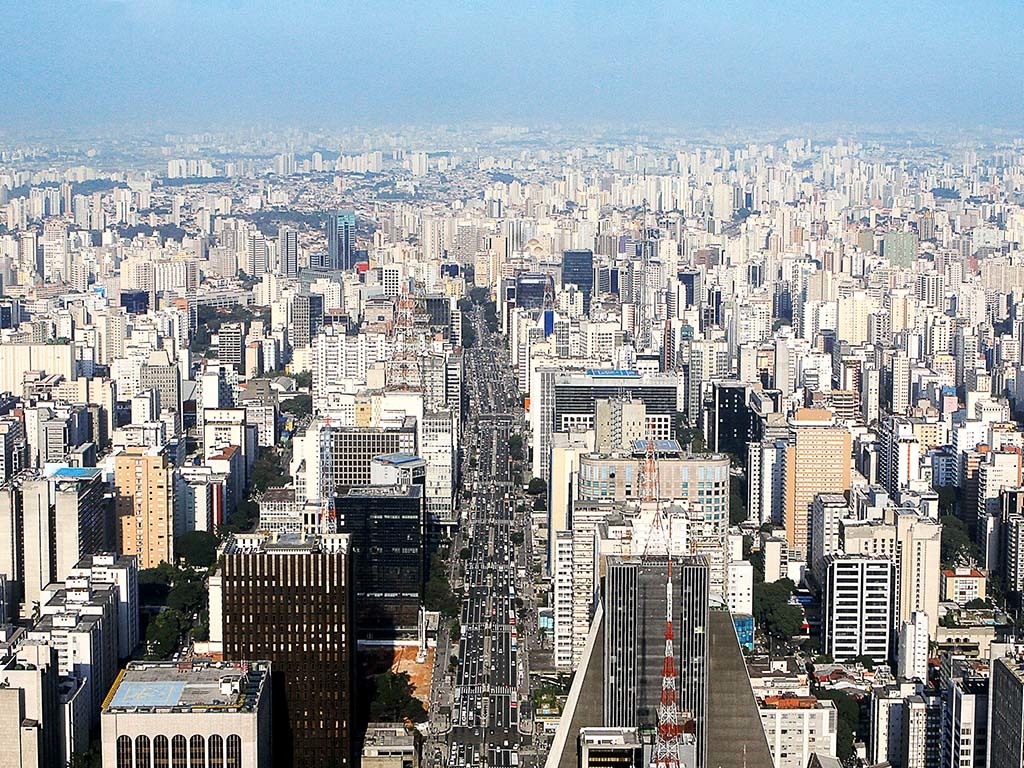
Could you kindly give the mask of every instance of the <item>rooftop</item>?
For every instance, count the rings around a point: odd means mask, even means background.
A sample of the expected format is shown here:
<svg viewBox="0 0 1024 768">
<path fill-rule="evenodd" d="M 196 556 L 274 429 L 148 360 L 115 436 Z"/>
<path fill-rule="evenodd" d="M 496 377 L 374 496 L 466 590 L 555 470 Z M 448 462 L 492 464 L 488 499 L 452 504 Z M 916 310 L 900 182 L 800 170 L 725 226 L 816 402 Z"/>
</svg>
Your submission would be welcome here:
<svg viewBox="0 0 1024 768">
<path fill-rule="evenodd" d="M 55 479 L 62 480 L 90 480 L 101 474 L 101 470 L 94 467 L 59 467 L 52 475 Z"/>
<path fill-rule="evenodd" d="M 206 711 L 250 712 L 255 708 L 270 670 L 270 662 L 130 662 L 115 682 L 104 703 L 103 713 L 131 712 L 156 713 Z"/>
</svg>

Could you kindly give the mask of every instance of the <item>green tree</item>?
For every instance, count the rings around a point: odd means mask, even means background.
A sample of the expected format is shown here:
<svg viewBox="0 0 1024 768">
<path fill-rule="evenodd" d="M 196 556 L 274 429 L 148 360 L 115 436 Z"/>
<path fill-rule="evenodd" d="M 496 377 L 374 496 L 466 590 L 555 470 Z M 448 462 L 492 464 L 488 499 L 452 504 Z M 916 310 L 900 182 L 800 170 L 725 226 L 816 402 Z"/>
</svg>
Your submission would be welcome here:
<svg viewBox="0 0 1024 768">
<path fill-rule="evenodd" d="M 514 545 L 518 546 L 523 544 L 525 540 L 524 532 L 517 530 L 512 532 L 510 536 L 510 540 Z"/>
<path fill-rule="evenodd" d="M 795 585 L 788 579 L 783 579 L 773 583 L 756 582 L 754 586 L 753 607 L 756 624 L 768 638 L 771 645 L 779 643 L 788 648 L 794 637 L 801 632 L 803 621 L 803 612 L 799 606 L 792 605 L 789 601 L 795 590 Z"/>
<path fill-rule="evenodd" d="M 522 461 L 524 457 L 524 445 L 522 436 L 514 433 L 509 439 L 509 453 L 512 459 L 516 461 Z"/>
<path fill-rule="evenodd" d="M 166 609 L 150 619 L 147 629 L 146 638 L 148 651 L 145 657 L 149 660 L 166 660 L 178 649 L 181 636 L 188 625 L 184 618 L 178 611 L 171 609 Z"/>
<path fill-rule="evenodd" d="M 860 705 L 857 700 L 843 691 L 835 689 L 818 689 L 815 692 L 816 697 L 821 700 L 831 700 L 837 709 L 837 755 L 844 762 L 850 759 L 854 753 L 855 735 L 860 723 Z"/>
<path fill-rule="evenodd" d="M 538 495 L 545 494 L 547 490 L 546 483 L 543 478 L 535 477 L 530 480 L 527 490 L 527 493 L 531 495 Z"/>
<path fill-rule="evenodd" d="M 312 414 L 312 396 L 305 394 L 300 394 L 283 401 L 280 406 L 280 411 L 300 418 Z"/>
<path fill-rule="evenodd" d="M 188 619 L 197 614 L 206 607 L 207 597 L 207 591 L 204 584 L 198 581 L 181 581 L 170 592 L 167 599 L 167 605 L 170 610 L 176 611 Z"/>
<path fill-rule="evenodd" d="M 534 500 L 533 507 L 534 511 L 545 511 L 547 508 L 547 499 L 543 496 L 539 496 Z"/>
<path fill-rule="evenodd" d="M 940 557 L 943 567 L 951 568 L 971 562 L 978 562 L 978 551 L 969 534 L 966 524 L 956 516 L 947 515 L 940 518 L 940 522 L 942 526 L 940 552 Z"/>
<path fill-rule="evenodd" d="M 215 534 L 205 531 L 192 531 L 181 535 L 175 539 L 175 551 L 178 556 L 182 557 L 187 565 L 195 567 L 211 567 L 216 560 L 216 554 L 219 541 Z"/>
<path fill-rule="evenodd" d="M 295 381 L 298 388 L 303 389 L 309 389 L 312 384 L 312 373 L 308 371 L 304 371 L 297 373 L 292 377 Z"/>
<path fill-rule="evenodd" d="M 414 722 L 422 722 L 426 720 L 427 712 L 422 702 L 414 697 L 414 690 L 408 674 L 404 672 L 398 673 L 389 670 L 373 678 L 374 694 L 369 707 L 370 722 L 401 722 L 407 718 Z"/>
<path fill-rule="evenodd" d="M 729 515 L 730 525 L 735 526 L 740 524 L 746 521 L 748 516 L 748 509 L 746 500 L 747 486 L 745 475 L 730 477 Z"/>
</svg>

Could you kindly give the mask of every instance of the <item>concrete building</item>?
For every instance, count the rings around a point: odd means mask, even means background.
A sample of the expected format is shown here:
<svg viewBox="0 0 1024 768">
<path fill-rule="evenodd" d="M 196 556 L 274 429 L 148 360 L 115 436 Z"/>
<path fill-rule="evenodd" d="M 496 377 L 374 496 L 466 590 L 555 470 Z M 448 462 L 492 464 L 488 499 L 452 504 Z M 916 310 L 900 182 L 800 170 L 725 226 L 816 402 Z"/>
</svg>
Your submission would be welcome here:
<svg viewBox="0 0 1024 768">
<path fill-rule="evenodd" d="M 845 427 L 837 426 L 830 411 L 799 409 L 789 421 L 790 433 L 783 460 L 783 491 L 784 521 L 791 557 L 808 561 L 811 556 L 811 517 L 814 498 L 818 493 L 842 494 L 849 490 L 851 478 L 851 435 Z"/>
<path fill-rule="evenodd" d="M 988 765 L 992 768 L 1017 768 L 1024 764 L 1024 655 L 1017 649 L 1010 649 L 1008 655 L 992 658 L 989 703 Z"/>
<path fill-rule="evenodd" d="M 849 661 L 861 656 L 867 657 L 879 664 L 887 663 L 891 653 L 891 638 L 893 627 L 893 584 L 895 576 L 894 566 L 887 558 L 849 555 L 835 555 L 825 559 L 826 577 L 822 608 L 825 639 L 825 651 L 837 661 Z"/>
<path fill-rule="evenodd" d="M 400 723 L 369 723 L 364 736 L 361 757 L 359 763 L 362 768 L 419 768 L 421 761 L 420 733 L 415 729 Z"/>
<path fill-rule="evenodd" d="M 136 557 L 141 569 L 152 568 L 163 562 L 174 562 L 174 486 L 173 469 L 165 455 L 146 448 L 129 448 L 115 457 L 114 491 L 119 551 L 124 554 Z"/>
<path fill-rule="evenodd" d="M 257 656 L 272 662 L 274 765 L 302 768 L 314 764 L 348 766 L 352 759 L 352 699 L 355 652 L 349 536 L 344 534 L 305 535 L 284 533 L 270 536 L 262 534 L 238 534 L 224 546 L 220 568 L 210 578 L 210 648 L 222 650 L 224 659 L 240 661 Z"/>
<path fill-rule="evenodd" d="M 806 768 L 812 754 L 817 753 L 835 757 L 837 749 L 837 712 L 833 703 L 810 696 L 799 696 L 791 695 L 766 697 L 758 700 L 758 709 L 774 762 L 775 768 Z"/>
<path fill-rule="evenodd" d="M 102 768 L 136 768 L 140 766 L 225 766 L 268 768 L 273 765 L 271 733 L 271 666 L 267 661 L 241 662 L 207 662 L 194 660 L 185 663 L 163 662 L 131 662 L 111 689 L 101 715 Z"/>
</svg>

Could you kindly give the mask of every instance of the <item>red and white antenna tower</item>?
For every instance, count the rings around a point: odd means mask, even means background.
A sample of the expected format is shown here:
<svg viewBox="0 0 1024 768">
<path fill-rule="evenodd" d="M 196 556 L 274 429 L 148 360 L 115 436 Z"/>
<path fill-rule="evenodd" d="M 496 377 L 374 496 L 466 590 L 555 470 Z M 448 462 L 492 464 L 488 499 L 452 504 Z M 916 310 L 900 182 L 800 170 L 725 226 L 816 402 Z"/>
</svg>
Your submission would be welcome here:
<svg viewBox="0 0 1024 768">
<path fill-rule="evenodd" d="M 646 556 L 656 535 L 665 542 L 666 568 L 666 611 L 665 640 L 660 700 L 657 710 L 658 723 L 654 748 L 654 765 L 658 768 L 682 768 L 680 757 L 681 735 L 681 718 L 678 705 L 677 676 L 674 653 L 673 572 L 670 520 L 665 521 L 661 503 L 660 484 L 656 448 L 653 431 L 649 428 L 642 484 L 643 501 L 654 503 L 654 516 L 645 548 Z"/>
</svg>

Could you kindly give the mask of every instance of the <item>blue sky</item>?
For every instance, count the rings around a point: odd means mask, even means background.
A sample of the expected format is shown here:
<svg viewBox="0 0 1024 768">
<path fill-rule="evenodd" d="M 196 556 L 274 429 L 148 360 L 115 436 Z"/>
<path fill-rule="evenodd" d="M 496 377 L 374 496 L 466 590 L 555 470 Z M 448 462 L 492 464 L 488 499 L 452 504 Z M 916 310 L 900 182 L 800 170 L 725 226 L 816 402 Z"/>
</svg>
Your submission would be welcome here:
<svg viewBox="0 0 1024 768">
<path fill-rule="evenodd" d="M 1024 2 L 658 2 L 454 2 L 450 0 L 411 2 L 244 2 L 237 0 L 64 0 L 60 1 L 0 0 L 4 31 L 0 52 L 0 83 L 5 84 L 0 129 L 153 124 L 183 129 L 250 124 L 307 126 L 431 122 L 654 123 L 678 127 L 842 122 L 894 126 L 1021 126 L 1024 121 Z"/>
</svg>

